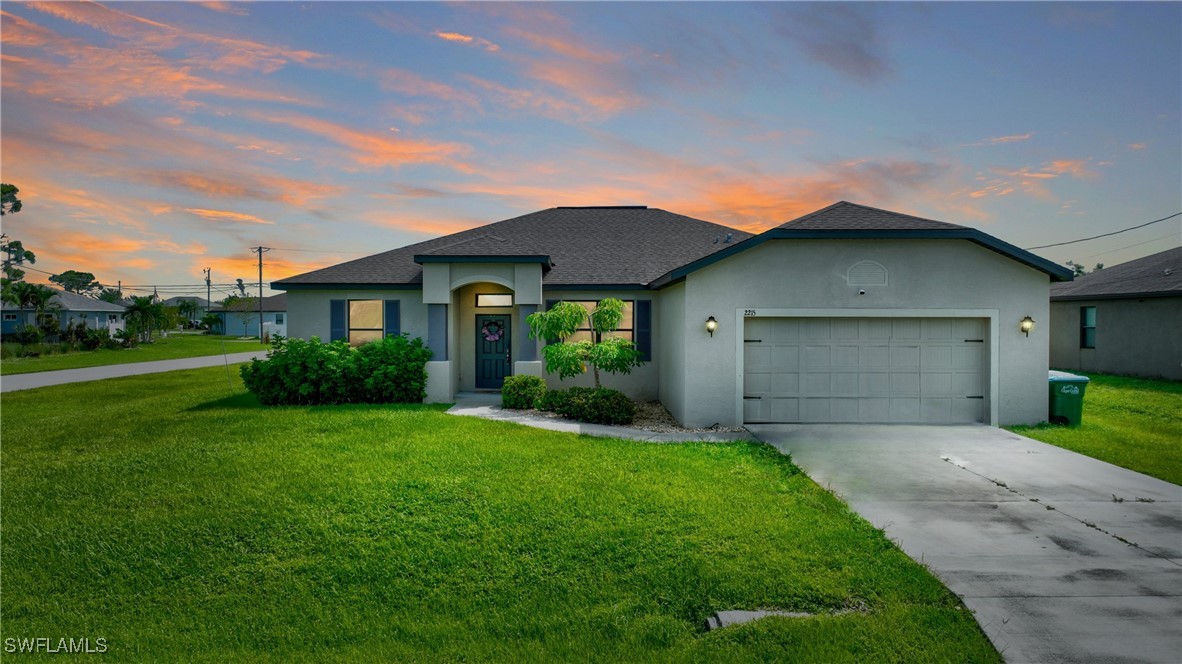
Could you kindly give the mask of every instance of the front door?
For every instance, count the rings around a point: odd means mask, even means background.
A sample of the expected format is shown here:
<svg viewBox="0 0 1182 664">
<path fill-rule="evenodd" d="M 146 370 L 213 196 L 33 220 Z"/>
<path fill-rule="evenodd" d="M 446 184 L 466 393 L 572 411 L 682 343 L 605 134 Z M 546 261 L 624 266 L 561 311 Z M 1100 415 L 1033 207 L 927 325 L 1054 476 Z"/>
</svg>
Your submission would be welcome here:
<svg viewBox="0 0 1182 664">
<path fill-rule="evenodd" d="M 510 375 L 510 328 L 510 315 L 476 315 L 476 354 L 475 387 L 479 389 L 501 389 L 505 376 Z"/>
</svg>

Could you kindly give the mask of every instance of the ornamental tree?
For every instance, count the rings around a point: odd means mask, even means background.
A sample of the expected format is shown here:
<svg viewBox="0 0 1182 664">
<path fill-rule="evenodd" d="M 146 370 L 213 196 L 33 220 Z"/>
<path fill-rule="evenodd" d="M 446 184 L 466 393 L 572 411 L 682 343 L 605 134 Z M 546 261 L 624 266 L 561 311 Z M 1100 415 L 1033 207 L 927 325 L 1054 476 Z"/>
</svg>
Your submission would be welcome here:
<svg viewBox="0 0 1182 664">
<path fill-rule="evenodd" d="M 604 336 L 616 331 L 623 316 L 624 304 L 620 299 L 605 298 L 589 311 L 577 303 L 562 301 L 547 311 L 534 313 L 527 317 L 531 339 L 558 339 L 557 343 L 548 344 L 543 349 L 546 372 L 557 374 L 563 379 L 586 373 L 588 365 L 593 369 L 595 387 L 600 388 L 600 372 L 627 374 L 644 363 L 639 352 L 631 341 L 621 338 Z M 591 329 L 593 340 L 568 341 L 580 328 Z"/>
</svg>

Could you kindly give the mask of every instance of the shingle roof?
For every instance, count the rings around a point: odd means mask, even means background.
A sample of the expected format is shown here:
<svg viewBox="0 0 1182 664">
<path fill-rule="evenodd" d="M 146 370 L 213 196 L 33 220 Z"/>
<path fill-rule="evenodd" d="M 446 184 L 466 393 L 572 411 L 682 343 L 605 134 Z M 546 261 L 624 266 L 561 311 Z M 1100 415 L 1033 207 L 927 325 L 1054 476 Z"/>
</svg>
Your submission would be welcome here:
<svg viewBox="0 0 1182 664">
<path fill-rule="evenodd" d="M 263 298 L 263 312 L 287 312 L 286 301 L 286 293 L 283 293 Z M 228 309 L 218 304 L 209 310 L 214 313 L 224 312 Z M 258 305 L 257 298 L 250 311 L 258 311 Z"/>
<path fill-rule="evenodd" d="M 1114 266 L 1104 268 L 1066 283 L 1054 284 L 1051 289 L 1051 300 L 1096 299 L 1128 297 L 1182 295 L 1182 246 Z"/>
<path fill-rule="evenodd" d="M 290 285 L 368 284 L 421 285 L 423 268 L 414 261 L 415 255 L 549 255 L 553 267 L 544 277 L 545 285 L 644 285 L 671 270 L 728 247 L 751 236 L 743 231 L 653 208 L 633 207 L 593 207 L 548 209 L 276 281 L 271 286 L 281 289 Z"/>
<path fill-rule="evenodd" d="M 783 224 L 778 228 L 793 230 L 928 230 L 961 229 L 965 227 L 949 223 L 932 220 L 843 201 L 841 201 L 822 209 L 808 214 Z"/>
<path fill-rule="evenodd" d="M 50 299 L 50 303 L 58 305 L 65 311 L 121 313 L 125 311 L 125 306 L 114 304 L 79 294 L 53 289 L 57 293 Z M 16 306 L 4 301 L 0 306 L 3 310 L 19 310 Z"/>
</svg>

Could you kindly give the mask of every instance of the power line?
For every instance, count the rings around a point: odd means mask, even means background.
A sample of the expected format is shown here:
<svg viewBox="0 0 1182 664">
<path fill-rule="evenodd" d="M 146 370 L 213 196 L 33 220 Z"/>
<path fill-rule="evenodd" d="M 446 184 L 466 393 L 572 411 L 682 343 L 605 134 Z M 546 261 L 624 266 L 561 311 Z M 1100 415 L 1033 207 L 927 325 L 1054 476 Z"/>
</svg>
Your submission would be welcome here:
<svg viewBox="0 0 1182 664">
<path fill-rule="evenodd" d="M 1112 232 L 1086 238 L 1063 242 L 1026 248 L 1027 251 L 1046 248 L 1073 244 L 1115 235 L 1144 227 L 1180 216 L 1182 216 L 1182 211 L 1168 216 L 1136 226 Z"/>
<path fill-rule="evenodd" d="M 1167 239 L 1174 237 L 1178 237 L 1178 234 L 1172 233 L 1171 234 L 1164 236 L 1114 249 L 1108 250 L 1087 256 L 1080 260 L 1084 260 L 1123 250 Z"/>
</svg>

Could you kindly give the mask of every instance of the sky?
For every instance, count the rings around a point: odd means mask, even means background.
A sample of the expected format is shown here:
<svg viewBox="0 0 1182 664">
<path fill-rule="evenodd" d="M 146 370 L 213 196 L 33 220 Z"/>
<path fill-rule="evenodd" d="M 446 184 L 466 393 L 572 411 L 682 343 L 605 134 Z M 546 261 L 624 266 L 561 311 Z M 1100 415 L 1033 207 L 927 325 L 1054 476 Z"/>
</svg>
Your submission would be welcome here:
<svg viewBox="0 0 1182 664">
<path fill-rule="evenodd" d="M 34 3 L 5 1 L 0 12 L 0 179 L 19 187 L 24 210 L 3 218 L 3 232 L 37 253 L 37 271 L 85 270 L 131 294 L 204 294 L 203 268 L 216 284 L 259 279 L 254 246 L 265 246 L 264 282 L 545 208 L 576 205 L 647 205 L 751 231 L 762 231 L 842 199 L 973 227 L 1024 248 L 1108 233 L 1182 211 L 1182 3 L 346 3 L 342 2 Z M 1035 252 L 1054 261 L 1116 264 L 1182 244 L 1182 217 L 1112 237 Z M 43 282 L 47 274 L 29 271 L 28 280 Z"/>
</svg>

